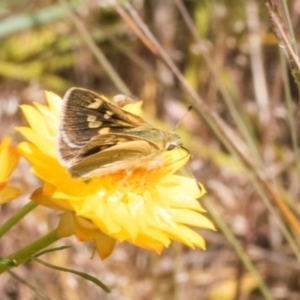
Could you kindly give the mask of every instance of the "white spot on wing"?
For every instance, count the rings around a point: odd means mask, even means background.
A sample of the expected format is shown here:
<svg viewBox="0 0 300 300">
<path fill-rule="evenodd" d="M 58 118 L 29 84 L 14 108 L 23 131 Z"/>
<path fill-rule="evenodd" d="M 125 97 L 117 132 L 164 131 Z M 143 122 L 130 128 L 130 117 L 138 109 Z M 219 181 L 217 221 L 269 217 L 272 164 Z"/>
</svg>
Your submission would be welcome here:
<svg viewBox="0 0 300 300">
<path fill-rule="evenodd" d="M 79 149 L 83 147 L 81 146 L 76 144 L 70 141 L 70 140 L 64 131 L 62 131 L 61 134 L 61 136 L 63 140 L 69 147 Z"/>
</svg>

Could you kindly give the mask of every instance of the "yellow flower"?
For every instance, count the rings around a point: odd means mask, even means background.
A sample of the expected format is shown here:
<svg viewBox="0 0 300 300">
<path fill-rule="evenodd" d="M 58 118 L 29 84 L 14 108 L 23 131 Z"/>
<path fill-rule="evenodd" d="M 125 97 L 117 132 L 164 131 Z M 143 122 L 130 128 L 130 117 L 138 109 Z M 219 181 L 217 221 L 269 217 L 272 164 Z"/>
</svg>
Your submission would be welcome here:
<svg viewBox="0 0 300 300">
<path fill-rule="evenodd" d="M 10 145 L 11 141 L 9 138 L 5 138 L 0 145 L 0 203 L 4 203 L 9 201 L 19 196 L 21 192 L 17 188 L 7 185 L 10 176 L 19 160 L 19 155 L 16 149 Z"/>
<path fill-rule="evenodd" d="M 189 161 L 189 154 L 183 149 L 175 149 L 171 151 L 164 151 L 154 160 L 161 162 L 152 168 L 143 167 L 136 168 L 130 172 L 120 171 L 86 180 L 72 178 L 64 167 L 59 164 L 55 147 L 55 138 L 59 125 L 60 106 L 62 100 L 55 94 L 48 92 L 46 94 L 49 106 L 34 103 L 34 107 L 25 105 L 21 107 L 31 127 L 21 127 L 16 129 L 30 142 L 22 142 L 18 147 L 23 156 L 32 164 L 32 172 L 44 182 L 43 187 L 35 192 L 32 196 L 32 200 L 46 206 L 64 211 L 59 226 L 60 236 L 66 236 L 74 233 L 80 241 L 93 240 L 96 248 L 101 258 L 107 257 L 113 249 L 115 241 L 128 241 L 139 246 L 159 253 L 170 244 L 170 240 L 177 240 L 193 248 L 197 247 L 205 248 L 205 241 L 200 235 L 186 225 L 204 228 L 213 229 L 212 223 L 199 212 L 205 212 L 196 199 L 202 196 L 205 192 L 204 187 L 199 188 L 195 179 L 173 174 Z"/>
</svg>

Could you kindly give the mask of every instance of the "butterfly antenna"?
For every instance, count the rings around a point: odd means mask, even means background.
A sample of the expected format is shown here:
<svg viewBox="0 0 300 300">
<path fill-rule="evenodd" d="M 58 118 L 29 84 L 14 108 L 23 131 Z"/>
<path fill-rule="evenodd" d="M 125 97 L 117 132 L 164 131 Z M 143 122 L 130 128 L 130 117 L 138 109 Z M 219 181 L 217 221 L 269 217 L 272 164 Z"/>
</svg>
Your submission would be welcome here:
<svg viewBox="0 0 300 300">
<path fill-rule="evenodd" d="M 185 165 L 186 169 L 190 175 L 195 181 L 196 184 L 200 192 L 203 193 L 205 191 L 203 187 L 197 180 L 191 169 L 189 164 L 188 163 Z"/>
<path fill-rule="evenodd" d="M 186 116 L 192 109 L 192 105 L 188 105 L 187 109 L 183 116 L 180 118 L 178 122 L 175 126 L 173 130 L 174 131 L 176 131 L 181 123 L 182 123 L 182 121 Z"/>
<path fill-rule="evenodd" d="M 185 165 L 186 169 L 191 177 L 195 179 L 196 183 L 197 182 L 196 178 L 192 171 L 191 170 L 190 166 L 188 163 Z"/>
<path fill-rule="evenodd" d="M 194 179 L 197 186 L 200 192 L 203 193 L 204 189 L 202 185 L 198 182 L 195 176 L 192 171 L 190 166 L 188 162 L 187 162 L 184 167 L 185 167 L 185 168 L 191 177 Z M 185 156 L 184 156 L 181 158 L 177 160 L 180 161 L 180 160 L 185 158 Z M 188 153 L 187 155 L 189 155 Z"/>
</svg>

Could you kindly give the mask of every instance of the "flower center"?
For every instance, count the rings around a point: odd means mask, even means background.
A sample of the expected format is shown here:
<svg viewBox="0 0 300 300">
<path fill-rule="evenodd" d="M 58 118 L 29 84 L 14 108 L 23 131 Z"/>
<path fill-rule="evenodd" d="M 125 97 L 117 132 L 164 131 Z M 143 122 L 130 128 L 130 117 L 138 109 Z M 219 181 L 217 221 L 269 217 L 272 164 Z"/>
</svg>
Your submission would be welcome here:
<svg viewBox="0 0 300 300">
<path fill-rule="evenodd" d="M 157 167 L 150 170 L 147 168 L 137 168 L 127 171 L 125 170 L 117 171 L 106 176 L 109 177 L 110 185 L 118 189 L 123 193 L 128 192 L 132 192 L 136 193 L 143 192 L 149 187 L 155 185 L 157 181 L 161 178 L 162 174 L 162 167 Z"/>
</svg>

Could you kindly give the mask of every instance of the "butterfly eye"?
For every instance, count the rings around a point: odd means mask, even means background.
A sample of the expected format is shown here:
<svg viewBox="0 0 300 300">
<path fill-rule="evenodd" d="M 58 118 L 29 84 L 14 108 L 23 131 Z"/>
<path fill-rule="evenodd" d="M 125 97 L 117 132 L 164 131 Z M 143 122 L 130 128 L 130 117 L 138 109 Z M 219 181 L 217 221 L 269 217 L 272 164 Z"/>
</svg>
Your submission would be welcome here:
<svg viewBox="0 0 300 300">
<path fill-rule="evenodd" d="M 176 146 L 177 148 L 177 144 L 172 142 L 168 143 L 167 143 L 165 147 L 165 150 L 173 150 Z"/>
</svg>

